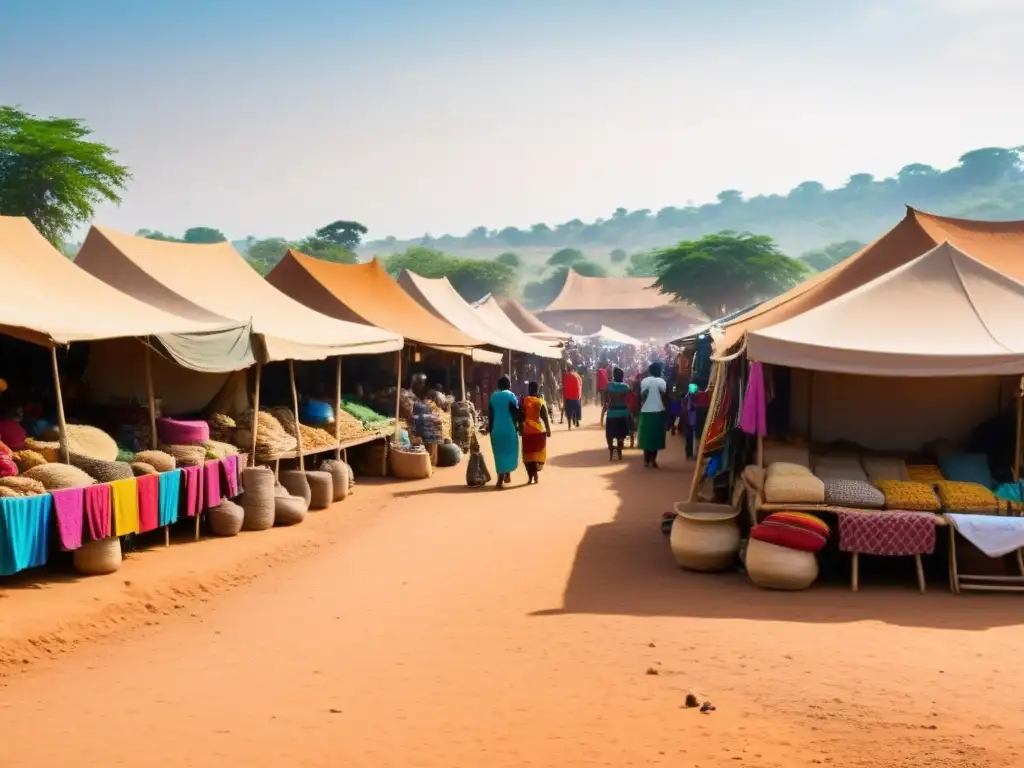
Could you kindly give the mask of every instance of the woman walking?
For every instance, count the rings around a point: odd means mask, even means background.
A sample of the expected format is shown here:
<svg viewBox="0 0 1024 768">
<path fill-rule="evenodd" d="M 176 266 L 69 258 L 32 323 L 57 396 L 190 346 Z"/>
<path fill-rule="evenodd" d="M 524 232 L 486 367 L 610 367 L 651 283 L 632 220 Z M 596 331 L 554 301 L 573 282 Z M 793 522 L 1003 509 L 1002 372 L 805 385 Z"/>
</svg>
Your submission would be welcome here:
<svg viewBox="0 0 1024 768">
<path fill-rule="evenodd" d="M 488 408 L 489 428 L 491 445 L 495 460 L 497 479 L 496 489 L 502 489 L 506 483 L 511 482 L 511 472 L 518 467 L 519 445 L 518 427 L 522 418 L 515 395 L 510 391 L 511 383 L 509 377 L 502 375 L 498 381 L 498 390 L 491 395 Z"/>
<path fill-rule="evenodd" d="M 639 443 L 644 455 L 644 467 L 658 468 L 657 457 L 658 452 L 665 448 L 665 405 L 666 383 L 662 377 L 662 366 L 660 362 L 654 362 L 649 366 L 648 376 L 641 381 L 641 401 L 639 431 Z"/>
<path fill-rule="evenodd" d="M 605 431 L 610 461 L 615 458 L 616 452 L 619 460 L 623 459 L 623 450 L 626 437 L 631 434 L 631 420 L 629 408 L 630 386 L 624 382 L 624 373 L 620 368 L 615 367 L 612 376 L 613 380 L 607 384 L 604 403 L 605 417 Z"/>
<path fill-rule="evenodd" d="M 528 475 L 528 484 L 536 484 L 539 480 L 539 471 L 543 469 L 546 459 L 546 443 L 551 434 L 550 422 L 545 400 L 539 396 L 538 382 L 531 381 L 528 386 L 528 394 L 523 400 L 521 409 L 522 415 L 522 450 L 524 465 Z"/>
</svg>

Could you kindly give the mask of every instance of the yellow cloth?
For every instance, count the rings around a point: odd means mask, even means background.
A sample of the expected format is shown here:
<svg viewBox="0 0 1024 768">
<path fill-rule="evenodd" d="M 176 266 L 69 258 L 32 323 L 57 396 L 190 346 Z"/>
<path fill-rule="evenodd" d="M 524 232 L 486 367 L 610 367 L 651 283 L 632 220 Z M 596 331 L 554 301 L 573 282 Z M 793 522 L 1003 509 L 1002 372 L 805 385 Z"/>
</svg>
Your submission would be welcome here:
<svg viewBox="0 0 1024 768">
<path fill-rule="evenodd" d="M 134 477 L 110 482 L 114 525 L 114 535 L 121 536 L 131 533 L 138 533 L 140 527 L 138 498 L 136 480 Z"/>
</svg>

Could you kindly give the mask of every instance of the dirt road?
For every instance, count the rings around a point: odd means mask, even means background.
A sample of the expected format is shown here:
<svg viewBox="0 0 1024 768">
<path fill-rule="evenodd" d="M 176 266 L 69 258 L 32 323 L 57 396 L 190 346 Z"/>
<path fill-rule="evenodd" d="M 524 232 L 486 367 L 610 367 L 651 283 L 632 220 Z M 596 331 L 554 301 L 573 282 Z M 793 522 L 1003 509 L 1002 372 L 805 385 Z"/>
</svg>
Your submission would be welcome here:
<svg viewBox="0 0 1024 768">
<path fill-rule="evenodd" d="M 0 692 L 0 763 L 6 768 L 61 766 L 337 766 L 448 768 L 547 766 L 856 766 L 929 768 L 1021 766 L 1024 743 L 1016 717 L 1024 691 L 1018 673 L 1023 636 L 1019 597 L 949 596 L 938 582 L 925 597 L 908 588 L 867 585 L 855 596 L 838 584 L 795 595 L 760 592 L 739 575 L 716 577 L 683 574 L 673 564 L 657 518 L 689 487 L 680 450 L 670 450 L 660 471 L 644 471 L 636 454 L 609 465 L 598 427 L 554 435 L 540 485 L 497 492 L 465 490 L 461 467 L 414 484 L 362 485 L 349 501 L 299 527 L 139 555 L 112 577 L 0 592 L 0 647 L 6 650 Z M 682 706 L 690 688 L 710 698 L 718 709 L 709 715 Z M 61 625 L 60 609 L 77 617 Z M 77 641 L 71 653 L 52 652 Z M 103 616 L 90 625 L 88 610 Z"/>
</svg>

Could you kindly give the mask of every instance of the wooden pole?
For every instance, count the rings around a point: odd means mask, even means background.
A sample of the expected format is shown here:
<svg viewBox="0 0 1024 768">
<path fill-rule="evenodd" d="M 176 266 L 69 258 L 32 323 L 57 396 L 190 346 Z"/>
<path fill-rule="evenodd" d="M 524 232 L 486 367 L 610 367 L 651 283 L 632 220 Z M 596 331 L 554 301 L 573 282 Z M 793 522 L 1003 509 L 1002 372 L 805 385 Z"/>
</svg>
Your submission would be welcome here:
<svg viewBox="0 0 1024 768">
<path fill-rule="evenodd" d="M 250 458 L 251 466 L 256 466 L 257 460 L 258 417 L 260 406 L 260 389 L 261 373 L 262 367 L 260 362 L 257 361 L 255 371 L 254 399 L 253 406 L 253 416 L 251 428 L 252 436 L 252 441 Z"/>
<path fill-rule="evenodd" d="M 67 430 L 59 371 L 58 360 L 55 347 L 51 347 L 51 360 L 59 429 L 59 443 L 62 462 L 66 464 L 70 463 L 68 442 L 67 439 Z"/>
<path fill-rule="evenodd" d="M 808 448 L 812 450 L 813 444 L 813 433 L 812 426 L 813 408 L 814 386 L 815 381 L 814 370 L 808 371 L 807 386 L 807 436 Z"/>
<path fill-rule="evenodd" d="M 712 395 L 700 440 L 692 479 L 690 493 L 688 501 L 694 502 L 702 477 L 703 463 L 708 431 L 713 421 L 718 402 L 721 396 L 724 383 L 723 378 L 726 363 L 714 362 L 715 369 L 712 379 L 714 388 Z"/>
<path fill-rule="evenodd" d="M 1020 478 L 1021 455 L 1022 445 L 1022 418 L 1024 418 L 1024 385 L 1024 377 L 1022 377 L 1020 387 L 1019 385 L 1016 400 L 1016 434 L 1015 449 L 1013 465 L 1013 478 L 1016 483 Z"/>
<path fill-rule="evenodd" d="M 159 444 L 156 421 L 156 407 L 153 378 L 152 374 L 151 347 L 148 340 L 145 343 L 145 371 L 147 391 L 148 411 L 150 424 L 151 446 L 153 450 L 157 449 Z M 163 527 L 165 547 L 169 547 L 170 543 L 169 530 L 169 525 Z"/>
<path fill-rule="evenodd" d="M 397 446 L 399 442 L 399 433 L 400 429 L 399 425 L 402 382 L 402 349 L 397 351 L 397 381 L 396 390 L 395 413 L 395 423 L 392 440 L 392 443 Z"/>
<path fill-rule="evenodd" d="M 467 401 L 467 394 L 465 376 L 465 355 L 460 355 L 460 375 L 461 397 L 463 401 Z"/>
<path fill-rule="evenodd" d="M 336 369 L 335 408 L 335 438 L 337 445 L 335 449 L 335 460 L 341 460 L 341 432 L 340 415 L 342 408 L 342 358 L 339 354 L 337 358 Z"/>
<path fill-rule="evenodd" d="M 299 466 L 300 471 L 304 471 L 304 450 L 302 440 L 301 427 L 299 417 L 299 400 L 297 390 L 294 368 L 294 360 L 288 360 L 289 367 L 290 381 L 293 403 L 294 416 L 296 427 L 297 450 Z"/>
</svg>

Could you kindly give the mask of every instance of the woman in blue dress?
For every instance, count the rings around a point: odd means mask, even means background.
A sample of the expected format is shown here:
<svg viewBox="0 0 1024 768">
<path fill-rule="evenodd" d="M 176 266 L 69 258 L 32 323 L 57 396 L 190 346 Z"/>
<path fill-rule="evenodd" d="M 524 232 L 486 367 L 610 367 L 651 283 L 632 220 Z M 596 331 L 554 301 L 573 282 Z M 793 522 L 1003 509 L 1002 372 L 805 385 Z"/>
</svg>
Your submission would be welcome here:
<svg viewBox="0 0 1024 768">
<path fill-rule="evenodd" d="M 498 382 L 498 390 L 494 392 L 490 398 L 488 412 L 490 439 L 495 461 L 498 489 L 504 488 L 505 483 L 511 482 L 511 472 L 517 468 L 519 457 L 519 436 L 518 432 L 521 416 L 516 397 L 510 390 L 511 382 L 507 376 L 502 376 Z"/>
</svg>

